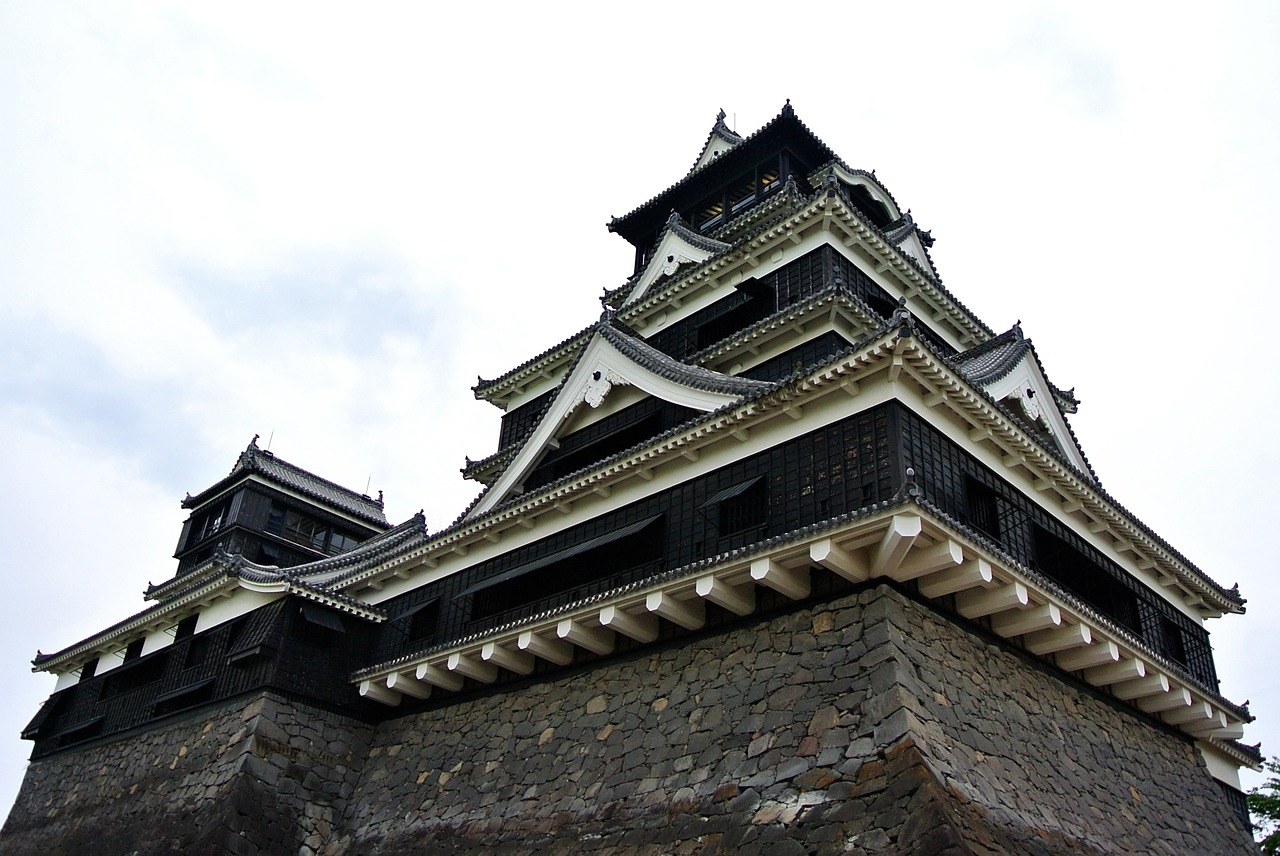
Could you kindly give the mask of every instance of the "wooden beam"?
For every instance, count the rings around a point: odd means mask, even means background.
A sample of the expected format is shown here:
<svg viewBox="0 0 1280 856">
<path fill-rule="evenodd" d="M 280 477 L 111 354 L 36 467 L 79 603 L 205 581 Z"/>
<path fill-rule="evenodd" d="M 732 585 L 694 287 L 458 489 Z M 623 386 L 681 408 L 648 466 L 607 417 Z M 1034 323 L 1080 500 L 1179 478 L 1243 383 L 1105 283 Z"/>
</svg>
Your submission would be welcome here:
<svg viewBox="0 0 1280 856">
<path fill-rule="evenodd" d="M 691 600 L 678 600 L 669 593 L 658 591 L 647 595 L 645 604 L 648 611 L 687 630 L 698 630 L 705 624 L 705 604 L 701 599 Z"/>
<path fill-rule="evenodd" d="M 1188 689 L 1181 687 L 1173 687 L 1168 693 L 1160 695 L 1139 698 L 1135 701 L 1139 708 L 1148 713 L 1156 713 L 1190 706 L 1193 700 Z"/>
<path fill-rule="evenodd" d="M 1163 694 L 1169 692 L 1170 686 L 1167 676 L 1159 673 L 1153 673 L 1143 677 L 1117 683 L 1112 688 L 1112 692 L 1117 698 L 1128 700 L 1154 695 Z"/>
<path fill-rule="evenodd" d="M 1124 658 L 1117 662 L 1092 667 L 1084 670 L 1084 677 L 1086 681 L 1096 686 L 1108 686 L 1112 684 L 1145 677 L 1146 673 L 1145 664 L 1141 659 Z"/>
<path fill-rule="evenodd" d="M 987 586 L 993 582 L 993 574 L 990 564 L 982 559 L 973 559 L 959 566 L 938 571 L 922 579 L 919 584 L 919 590 L 922 595 L 929 598 L 936 598 L 970 589 L 979 586 Z"/>
<path fill-rule="evenodd" d="M 432 685 L 418 680 L 414 676 L 404 673 L 394 673 L 386 678 L 385 683 L 390 690 L 419 699 L 426 699 L 432 694 Z"/>
<path fill-rule="evenodd" d="M 440 666 L 426 663 L 418 664 L 414 674 L 418 680 L 425 681 L 446 690 L 455 691 L 459 690 L 463 684 L 462 676 L 448 671 Z"/>
<path fill-rule="evenodd" d="M 1194 702 L 1190 705 L 1166 711 L 1161 715 L 1165 721 L 1172 724 L 1189 724 L 1211 720 L 1215 714 L 1211 705 L 1204 701 Z"/>
<path fill-rule="evenodd" d="M 446 664 L 448 670 L 474 679 L 484 683 L 491 683 L 497 678 L 497 668 L 492 664 L 477 660 L 471 655 L 456 652 L 448 656 Z"/>
<path fill-rule="evenodd" d="M 928 548 L 913 552 L 888 574 L 901 583 L 960 565 L 963 561 L 963 553 L 959 543 L 946 539 Z"/>
<path fill-rule="evenodd" d="M 861 393 L 861 384 L 856 381 L 845 379 L 841 384 L 846 393 L 852 397 L 855 397 Z"/>
<path fill-rule="evenodd" d="M 494 642 L 488 642 L 483 645 L 481 651 L 481 660 L 506 669 L 516 674 L 527 675 L 533 671 L 534 661 L 532 656 L 522 651 L 509 649 Z"/>
<path fill-rule="evenodd" d="M 588 627 L 582 621 L 573 619 L 562 619 L 557 626 L 557 636 L 561 639 L 597 654 L 604 655 L 611 653 L 614 646 L 614 637 L 612 632 L 601 627 Z"/>
<path fill-rule="evenodd" d="M 1025 647 L 1031 652 L 1038 655 L 1045 655 L 1089 645 L 1091 641 L 1091 630 L 1087 625 L 1075 624 L 1044 630 L 1029 634 L 1023 640 Z"/>
<path fill-rule="evenodd" d="M 1014 582 L 1009 584 L 987 589 L 970 589 L 956 595 L 956 608 L 964 616 L 971 619 L 1026 606 L 1029 602 L 1029 593 L 1022 583 Z"/>
<path fill-rule="evenodd" d="M 1223 740 L 1240 740 L 1244 735 L 1244 728 L 1242 723 L 1235 723 L 1229 722 L 1223 727 L 1213 729 L 1203 736 L 1211 737 Z"/>
<path fill-rule="evenodd" d="M 391 706 L 398 706 L 402 698 L 400 694 L 387 688 L 383 680 L 362 680 L 359 686 L 359 694 L 363 697 Z"/>
<path fill-rule="evenodd" d="M 1059 667 L 1067 671 L 1077 671 L 1119 661 L 1120 657 L 1119 649 L 1114 642 L 1100 640 L 1088 646 L 1065 651 L 1057 656 L 1057 663 Z"/>
<path fill-rule="evenodd" d="M 753 560 L 750 570 L 751 579 L 757 583 L 765 585 L 796 601 L 810 596 L 810 583 L 807 569 L 794 570 L 786 568 L 769 558 Z"/>
<path fill-rule="evenodd" d="M 570 664 L 573 660 L 573 653 L 572 646 L 558 638 L 551 639 L 530 631 L 523 631 L 517 639 L 517 648 L 528 653 L 561 666 Z"/>
<path fill-rule="evenodd" d="M 636 615 L 625 611 L 613 605 L 602 608 L 599 614 L 599 621 L 602 627 L 617 631 L 639 642 L 645 643 L 655 641 L 659 632 L 656 618 L 648 614 Z"/>
<path fill-rule="evenodd" d="M 871 572 L 872 576 L 890 575 L 901 563 L 922 531 L 921 518 L 912 514 L 898 514 L 893 517 L 888 528 L 873 553 Z"/>
<path fill-rule="evenodd" d="M 832 539 L 827 538 L 810 545 L 810 560 L 854 583 L 866 581 L 870 575 L 870 570 L 862 558 L 836 545 Z"/>
<path fill-rule="evenodd" d="M 1031 633 L 1061 626 L 1061 610 L 1054 604 L 1045 604 L 1023 610 L 1014 610 L 1001 613 L 992 618 L 992 629 L 999 635 L 1007 638 Z"/>
<path fill-rule="evenodd" d="M 695 585 L 695 592 L 701 597 L 739 616 L 747 615 L 755 611 L 755 596 L 754 587 L 749 585 L 732 586 L 717 578 L 709 575 L 698 579 Z"/>
</svg>

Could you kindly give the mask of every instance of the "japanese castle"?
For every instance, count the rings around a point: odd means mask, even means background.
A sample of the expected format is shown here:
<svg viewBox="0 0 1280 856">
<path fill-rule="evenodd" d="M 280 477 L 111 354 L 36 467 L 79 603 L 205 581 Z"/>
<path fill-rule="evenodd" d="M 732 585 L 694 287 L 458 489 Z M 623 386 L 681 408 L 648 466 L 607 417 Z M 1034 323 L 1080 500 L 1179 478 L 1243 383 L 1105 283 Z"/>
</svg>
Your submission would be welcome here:
<svg viewBox="0 0 1280 856">
<path fill-rule="evenodd" d="M 1068 421 L 1079 405 L 1075 392 L 1055 384 L 1023 329 L 992 330 L 944 286 L 929 254 L 934 240 L 873 173 L 848 166 L 787 106 L 745 138 L 718 117 L 687 174 L 607 227 L 635 248 L 632 271 L 601 272 L 609 284 L 581 331 L 473 388 L 502 414 L 496 449 L 478 449 L 461 473 L 483 489 L 452 525 L 431 533 L 421 514 L 392 526 L 377 499 L 330 482 L 250 442 L 225 478 L 186 500 L 175 575 L 145 589 L 145 609 L 33 662 L 58 683 L 23 733 L 33 758 L 0 846 L 49 852 L 386 853 L 435 851 L 793 852 L 1016 853 L 1253 853 L 1237 770 L 1261 764 L 1259 749 L 1241 742 L 1250 711 L 1220 694 L 1207 622 L 1246 610 L 1240 593 L 1216 582 L 1103 489 Z"/>
</svg>

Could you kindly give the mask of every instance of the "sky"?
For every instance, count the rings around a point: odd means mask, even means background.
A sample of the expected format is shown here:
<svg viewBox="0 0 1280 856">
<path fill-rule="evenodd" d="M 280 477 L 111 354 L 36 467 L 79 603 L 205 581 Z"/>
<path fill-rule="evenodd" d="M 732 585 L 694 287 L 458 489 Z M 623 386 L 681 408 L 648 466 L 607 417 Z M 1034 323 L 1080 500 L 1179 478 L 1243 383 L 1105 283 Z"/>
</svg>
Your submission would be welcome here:
<svg viewBox="0 0 1280 856">
<path fill-rule="evenodd" d="M 875 173 L 937 242 L 931 253 L 947 288 L 997 332 L 1020 320 L 1056 385 L 1075 388 L 1083 405 L 1071 423 L 1106 490 L 1220 583 L 1239 583 L 1249 611 L 1210 622 L 1223 693 L 1257 715 L 1244 740 L 1280 754 L 1279 587 L 1264 537 L 1277 511 L 1276 375 L 1268 326 L 1280 312 L 1271 249 L 1280 225 L 1280 7 L 1273 3 L 1166 4 L 1068 3 L 758 4 L 649 3 L 624 15 L 607 4 L 429 4 L 0 2 L 0 575 L 7 593 L 0 600 L 0 813 L 13 804 L 31 746 L 17 736 L 53 688 L 53 677 L 29 672 L 35 650 L 57 651 L 143 608 L 142 589 L 173 575 L 183 498 L 220 480 L 255 433 L 279 456 L 356 490 L 383 491 L 393 524 L 423 509 L 431 531 L 447 527 L 479 490 L 457 470 L 496 449 L 499 412 L 469 390 L 598 319 L 598 296 L 631 273 L 632 248 L 604 227 L 685 175 L 721 107 L 739 134 L 754 132 L 790 99 L 800 118 L 851 166 Z"/>
</svg>

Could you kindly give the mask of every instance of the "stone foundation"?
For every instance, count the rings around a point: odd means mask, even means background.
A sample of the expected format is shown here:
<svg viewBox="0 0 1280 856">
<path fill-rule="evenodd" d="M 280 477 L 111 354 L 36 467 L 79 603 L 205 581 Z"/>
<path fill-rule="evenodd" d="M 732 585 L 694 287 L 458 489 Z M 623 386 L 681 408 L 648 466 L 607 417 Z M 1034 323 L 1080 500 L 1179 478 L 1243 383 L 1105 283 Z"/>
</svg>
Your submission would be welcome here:
<svg viewBox="0 0 1280 856">
<path fill-rule="evenodd" d="M 370 727 L 268 697 L 204 720 L 180 723 L 120 742 L 34 762 L 0 843 L 5 852 L 143 852 L 382 854 L 464 851 L 494 852 L 972 854 L 1250 854 L 1257 850 L 1190 743 L 882 585 L 839 600 L 550 680 L 445 705 Z"/>
<path fill-rule="evenodd" d="M 0 835 L 0 853 L 29 854 L 208 854 L 309 853 L 329 839 L 355 786 L 361 763 L 368 754 L 372 727 L 344 717 L 294 704 L 272 695 L 260 695 L 199 716 L 172 721 L 140 734 L 31 762 L 17 800 Z"/>
</svg>

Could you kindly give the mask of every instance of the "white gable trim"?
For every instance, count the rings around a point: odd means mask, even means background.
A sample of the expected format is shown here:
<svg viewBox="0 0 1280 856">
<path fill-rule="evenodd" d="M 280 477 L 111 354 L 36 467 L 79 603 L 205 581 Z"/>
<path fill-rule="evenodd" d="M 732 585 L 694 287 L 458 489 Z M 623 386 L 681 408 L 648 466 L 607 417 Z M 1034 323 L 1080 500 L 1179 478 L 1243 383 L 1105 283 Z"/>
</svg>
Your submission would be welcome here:
<svg viewBox="0 0 1280 856">
<path fill-rule="evenodd" d="M 894 202 L 887 190 L 874 179 L 868 176 L 852 172 L 839 163 L 835 163 L 815 173 L 812 180 L 815 186 L 828 174 L 834 175 L 838 180 L 846 184 L 865 187 L 871 198 L 884 206 L 894 221 L 902 218 L 902 213 Z"/>
<path fill-rule="evenodd" d="M 713 132 L 698 161 L 691 172 L 695 172 L 718 158 L 735 147 L 738 143 L 731 143 Z"/>
<path fill-rule="evenodd" d="M 695 246 L 683 238 L 675 228 L 668 227 L 658 246 L 637 281 L 628 299 L 628 303 L 642 298 L 660 277 L 673 275 L 684 264 L 700 264 L 713 256 L 715 252 Z"/>
<path fill-rule="evenodd" d="M 1029 349 L 1013 369 L 1003 377 L 982 387 L 997 402 L 1013 396 L 1021 403 L 1023 415 L 1030 423 L 1040 422 L 1046 426 L 1060 449 L 1081 473 L 1088 473 L 1089 469 L 1080 450 L 1077 446 L 1044 376 Z"/>
<path fill-rule="evenodd" d="M 597 332 L 588 344 L 581 358 L 565 382 L 550 409 L 501 476 L 467 515 L 467 520 L 479 517 L 509 497 L 522 483 L 535 466 L 545 450 L 556 438 L 564 424 L 582 403 L 598 408 L 614 386 L 632 385 L 657 398 L 704 412 L 709 412 L 738 400 L 737 394 L 696 389 L 659 375 L 629 359 Z"/>
<path fill-rule="evenodd" d="M 916 232 L 912 231 L 896 246 L 900 251 L 914 260 L 931 276 L 937 279 L 937 274 L 931 263 L 923 245 Z"/>
</svg>

